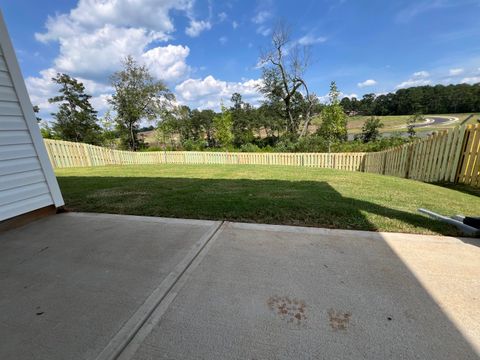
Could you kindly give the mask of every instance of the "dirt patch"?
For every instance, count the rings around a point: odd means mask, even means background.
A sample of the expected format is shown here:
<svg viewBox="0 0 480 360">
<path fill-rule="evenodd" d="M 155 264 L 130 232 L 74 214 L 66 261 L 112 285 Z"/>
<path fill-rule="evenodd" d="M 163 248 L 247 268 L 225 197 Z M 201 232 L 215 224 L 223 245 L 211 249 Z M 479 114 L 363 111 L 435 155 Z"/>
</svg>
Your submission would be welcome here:
<svg viewBox="0 0 480 360">
<path fill-rule="evenodd" d="M 333 309 L 328 310 L 329 319 L 329 323 L 333 330 L 345 330 L 348 328 L 351 316 L 350 312 L 337 311 Z"/>
<path fill-rule="evenodd" d="M 303 300 L 291 299 L 288 297 L 281 297 L 276 295 L 271 297 L 267 300 L 267 304 L 270 310 L 281 319 L 289 323 L 295 323 L 299 325 L 305 320 L 307 319 L 306 314 L 306 305 Z"/>
</svg>

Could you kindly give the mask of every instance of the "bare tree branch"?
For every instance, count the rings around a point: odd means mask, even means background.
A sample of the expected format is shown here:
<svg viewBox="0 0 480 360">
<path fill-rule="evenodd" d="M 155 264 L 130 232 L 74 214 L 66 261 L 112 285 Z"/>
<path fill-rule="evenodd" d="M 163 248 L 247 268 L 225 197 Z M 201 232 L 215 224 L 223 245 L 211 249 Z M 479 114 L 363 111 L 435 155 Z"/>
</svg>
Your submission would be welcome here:
<svg viewBox="0 0 480 360">
<path fill-rule="evenodd" d="M 263 66 L 263 83 L 260 87 L 260 91 L 264 93 L 271 101 L 280 100 L 284 105 L 287 131 L 294 136 L 298 136 L 298 132 L 302 119 L 304 122 L 303 129 L 299 135 L 304 136 L 308 128 L 308 124 L 310 121 L 310 114 L 313 106 L 312 97 L 309 92 L 304 76 L 309 64 L 309 53 L 308 48 L 299 46 L 298 44 L 292 44 L 290 40 L 290 30 L 284 22 L 280 22 L 276 27 L 272 35 L 272 45 L 270 49 L 262 51 L 259 63 Z M 304 114 L 299 113 L 298 107 L 299 102 L 306 101 L 306 106 Z"/>
</svg>

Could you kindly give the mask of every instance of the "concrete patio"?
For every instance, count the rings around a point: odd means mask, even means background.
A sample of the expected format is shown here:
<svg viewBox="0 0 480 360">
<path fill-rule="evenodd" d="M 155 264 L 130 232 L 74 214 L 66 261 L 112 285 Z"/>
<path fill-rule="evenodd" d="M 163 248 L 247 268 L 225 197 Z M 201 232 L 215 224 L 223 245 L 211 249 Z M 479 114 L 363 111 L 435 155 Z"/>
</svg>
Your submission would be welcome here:
<svg viewBox="0 0 480 360">
<path fill-rule="evenodd" d="M 480 242 L 474 239 L 336 230 L 192 220 L 169 219 L 99 214 L 68 213 L 52 216 L 0 234 L 0 359 L 337 359 L 478 359 L 480 352 Z"/>
</svg>

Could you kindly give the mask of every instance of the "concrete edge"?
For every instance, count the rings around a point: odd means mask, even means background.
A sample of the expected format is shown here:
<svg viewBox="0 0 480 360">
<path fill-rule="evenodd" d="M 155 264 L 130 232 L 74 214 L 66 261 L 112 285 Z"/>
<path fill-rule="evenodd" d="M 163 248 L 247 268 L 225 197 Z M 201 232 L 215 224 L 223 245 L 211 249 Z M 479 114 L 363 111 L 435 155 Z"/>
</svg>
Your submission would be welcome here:
<svg viewBox="0 0 480 360">
<path fill-rule="evenodd" d="M 224 222 L 222 224 L 204 247 L 200 251 L 198 255 L 191 263 L 165 297 L 154 310 L 151 315 L 131 340 L 125 347 L 116 359 L 119 360 L 130 360 L 135 354 L 140 347 L 151 332 L 158 324 L 170 305 L 190 278 L 198 266 L 203 260 L 208 253 L 210 249 L 226 227 L 228 226 L 228 222 Z"/>
<path fill-rule="evenodd" d="M 466 242 L 472 242 L 473 238 L 467 238 L 436 235 L 415 234 L 407 233 L 384 232 L 380 232 L 360 230 L 350 230 L 338 229 L 320 228 L 284 225 L 262 224 L 234 222 L 229 222 L 229 227 L 236 229 L 276 232 L 332 236 L 349 236 L 356 235 L 353 237 L 371 238 L 376 235 L 384 239 L 394 240 L 423 241 L 443 243 L 451 243 L 462 244 Z"/>
<path fill-rule="evenodd" d="M 124 324 L 118 332 L 113 337 L 96 358 L 96 360 L 112 360 L 117 358 L 131 341 L 156 309 L 162 302 L 174 286 L 211 239 L 217 234 L 222 225 L 222 222 L 210 222 L 213 224 L 209 229 L 192 247 L 187 254 L 175 267 L 151 294 L 147 298 L 144 302 Z"/>
<path fill-rule="evenodd" d="M 480 239 L 472 238 L 458 237 L 438 235 L 419 234 L 390 232 L 381 232 L 361 230 L 334 229 L 286 225 L 266 224 L 235 222 L 226 222 L 231 227 L 237 229 L 256 230 L 260 231 L 279 232 L 298 233 L 316 235 L 345 236 L 350 236 L 354 233 L 357 237 L 368 238 L 372 238 L 373 235 L 377 235 L 385 239 L 396 240 L 421 241 L 444 243 L 480 243 Z M 91 217 L 110 220 L 115 219 L 123 219 L 131 221 L 171 224 L 194 225 L 212 226 L 222 221 L 161 217 L 115 214 L 80 212 L 67 212 L 60 215 L 65 216 Z"/>
<path fill-rule="evenodd" d="M 62 214 L 62 216 L 77 217 L 91 217 L 99 219 L 105 219 L 109 220 L 122 219 L 132 221 L 147 222 L 156 223 L 175 224 L 198 225 L 212 226 L 218 223 L 221 223 L 221 221 L 209 220 L 187 219 L 179 218 L 172 218 L 149 216 L 126 215 L 120 214 L 94 213 L 87 212 L 67 212 Z"/>
</svg>

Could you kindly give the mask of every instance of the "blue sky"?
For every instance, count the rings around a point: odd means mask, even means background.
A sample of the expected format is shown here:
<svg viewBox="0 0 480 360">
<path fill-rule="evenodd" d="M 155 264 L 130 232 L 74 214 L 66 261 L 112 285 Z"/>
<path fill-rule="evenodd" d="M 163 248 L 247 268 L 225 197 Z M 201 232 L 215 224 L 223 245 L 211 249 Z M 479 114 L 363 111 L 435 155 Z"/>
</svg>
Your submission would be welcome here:
<svg viewBox="0 0 480 360">
<path fill-rule="evenodd" d="M 94 106 L 102 113 L 106 108 L 111 89 L 107 77 L 119 68 L 121 59 L 129 53 L 149 67 L 155 76 L 165 80 L 180 102 L 194 107 L 218 109 L 221 100 L 227 103 L 232 92 L 241 92 L 248 101 L 257 103 L 262 100 L 254 87 L 259 83 L 260 71 L 256 66 L 260 49 L 268 45 L 272 27 L 281 19 L 288 22 L 292 29 L 292 41 L 311 46 L 312 63 L 305 77 L 311 89 L 321 98 L 327 94 L 330 81 L 335 80 L 344 95 L 361 97 L 365 93 L 383 93 L 414 85 L 480 82 L 480 0 L 466 0 L 395 1 L 339 0 L 256 1 L 238 0 L 213 1 L 195 0 L 82 0 L 78 1 L 17 0 L 2 2 L 2 8 L 33 103 L 39 105 L 45 118 L 55 108 L 46 101 L 57 89 L 50 79 L 56 72 L 66 72 L 82 80 L 92 95 Z"/>
</svg>

